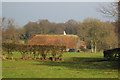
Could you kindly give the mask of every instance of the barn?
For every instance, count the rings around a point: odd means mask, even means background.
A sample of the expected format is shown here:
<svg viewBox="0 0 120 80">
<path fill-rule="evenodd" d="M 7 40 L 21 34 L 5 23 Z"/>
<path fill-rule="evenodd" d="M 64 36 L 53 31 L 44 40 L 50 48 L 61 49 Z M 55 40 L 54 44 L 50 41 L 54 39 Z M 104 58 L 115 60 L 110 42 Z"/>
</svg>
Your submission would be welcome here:
<svg viewBox="0 0 120 80">
<path fill-rule="evenodd" d="M 28 44 L 33 45 L 49 45 L 62 46 L 66 46 L 67 49 L 76 49 L 80 48 L 80 38 L 76 35 L 38 35 L 34 36 L 30 41 L 29 39 Z"/>
</svg>

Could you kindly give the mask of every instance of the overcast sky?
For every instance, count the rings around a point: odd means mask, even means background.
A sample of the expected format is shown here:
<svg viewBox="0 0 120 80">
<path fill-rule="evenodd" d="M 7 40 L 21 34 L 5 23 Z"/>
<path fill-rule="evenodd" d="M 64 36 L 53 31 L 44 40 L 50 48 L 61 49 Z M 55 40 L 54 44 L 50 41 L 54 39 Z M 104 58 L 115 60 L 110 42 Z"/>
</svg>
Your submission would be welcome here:
<svg viewBox="0 0 120 80">
<path fill-rule="evenodd" d="M 105 3 L 95 2 L 73 2 L 75 3 L 71 2 L 72 3 L 64 2 L 3 2 L 2 5 L 2 16 L 7 18 L 11 18 L 15 19 L 15 22 L 20 26 L 22 26 L 26 24 L 30 21 L 38 21 L 38 19 L 47 19 L 51 22 L 55 22 L 57 23 L 61 22 L 65 22 L 69 20 L 70 19 L 74 19 L 74 20 L 82 22 L 84 19 L 90 17 L 100 19 L 102 21 L 109 21 L 109 19 L 105 18 L 101 13 L 97 11 L 98 7 L 99 9 L 101 4 L 107 5 L 111 3 L 107 2 Z"/>
</svg>

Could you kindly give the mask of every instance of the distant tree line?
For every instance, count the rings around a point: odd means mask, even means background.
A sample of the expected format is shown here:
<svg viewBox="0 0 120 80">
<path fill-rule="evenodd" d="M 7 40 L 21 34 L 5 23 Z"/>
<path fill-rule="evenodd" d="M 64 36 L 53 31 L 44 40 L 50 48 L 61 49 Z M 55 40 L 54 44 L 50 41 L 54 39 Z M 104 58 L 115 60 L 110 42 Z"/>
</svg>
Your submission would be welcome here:
<svg viewBox="0 0 120 80">
<path fill-rule="evenodd" d="M 67 34 L 72 34 L 77 35 L 79 36 L 81 40 L 85 41 L 87 48 L 91 49 L 92 52 L 101 51 L 107 49 L 109 49 L 116 48 L 118 43 L 118 35 L 116 30 L 116 26 L 113 24 L 117 24 L 114 22 L 115 23 L 107 22 L 103 22 L 97 19 L 91 18 L 84 19 L 84 21 L 82 22 L 78 22 L 74 20 L 71 19 L 64 23 L 59 23 L 51 22 L 47 20 L 39 20 L 36 22 L 29 22 L 22 27 L 17 27 L 13 19 L 8 19 L 4 17 L 2 19 L 2 42 L 20 43 L 28 43 L 26 42 L 35 36 L 35 35 L 40 34 L 47 34 L 52 35 L 59 34 L 63 35 L 63 31 L 66 31 Z"/>
</svg>

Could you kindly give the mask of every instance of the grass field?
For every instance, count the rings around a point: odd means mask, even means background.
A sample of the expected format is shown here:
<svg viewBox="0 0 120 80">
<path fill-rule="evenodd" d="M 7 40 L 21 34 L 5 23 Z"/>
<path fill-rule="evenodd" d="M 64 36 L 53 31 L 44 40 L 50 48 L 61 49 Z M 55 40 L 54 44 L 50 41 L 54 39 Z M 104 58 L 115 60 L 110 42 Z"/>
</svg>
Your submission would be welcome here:
<svg viewBox="0 0 120 80">
<path fill-rule="evenodd" d="M 102 53 L 64 53 L 63 56 L 64 61 L 62 62 L 50 62 L 46 61 L 28 60 L 22 60 L 14 61 L 16 60 L 10 61 L 2 61 L 2 77 L 5 78 L 118 78 L 118 62 L 114 61 L 103 61 L 104 58 Z M 14 57 L 19 57 L 21 56 L 17 53 L 13 53 L 16 55 Z"/>
</svg>

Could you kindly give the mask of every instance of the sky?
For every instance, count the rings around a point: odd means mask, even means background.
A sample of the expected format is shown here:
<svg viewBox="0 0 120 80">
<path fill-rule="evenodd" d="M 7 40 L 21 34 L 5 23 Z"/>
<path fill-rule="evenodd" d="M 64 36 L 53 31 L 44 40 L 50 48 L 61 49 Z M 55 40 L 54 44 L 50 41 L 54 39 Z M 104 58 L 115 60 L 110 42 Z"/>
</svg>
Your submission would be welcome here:
<svg viewBox="0 0 120 80">
<path fill-rule="evenodd" d="M 98 11 L 98 7 L 99 9 L 101 5 L 105 5 L 105 6 L 110 4 L 110 2 L 102 3 L 104 2 L 3 2 L 2 5 L 2 17 L 10 18 L 14 19 L 16 24 L 20 26 L 20 27 L 23 26 L 29 22 L 29 21 L 34 22 L 39 20 L 40 19 L 48 19 L 50 22 L 63 23 L 69 20 L 69 19 L 73 19 L 77 21 L 81 22 L 85 19 L 89 17 L 90 18 L 96 18 L 101 20 L 102 21 L 110 21 L 110 19 L 106 18 L 105 17 L 105 16 Z"/>
</svg>

